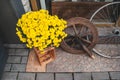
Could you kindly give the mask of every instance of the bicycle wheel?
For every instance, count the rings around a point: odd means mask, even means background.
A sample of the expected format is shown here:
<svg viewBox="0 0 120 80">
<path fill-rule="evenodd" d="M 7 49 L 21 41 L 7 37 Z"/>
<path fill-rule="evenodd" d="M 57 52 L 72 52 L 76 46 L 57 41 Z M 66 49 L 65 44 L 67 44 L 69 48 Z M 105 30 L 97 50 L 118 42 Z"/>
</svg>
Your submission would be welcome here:
<svg viewBox="0 0 120 80">
<path fill-rule="evenodd" d="M 91 23 L 92 21 L 93 23 L 97 28 L 98 30 L 99 40 L 99 44 L 97 44 L 93 50 L 96 53 L 104 57 L 109 58 L 120 58 L 120 2 L 113 2 L 109 3 L 101 7 L 93 13 L 93 14 L 90 19 Z"/>
</svg>

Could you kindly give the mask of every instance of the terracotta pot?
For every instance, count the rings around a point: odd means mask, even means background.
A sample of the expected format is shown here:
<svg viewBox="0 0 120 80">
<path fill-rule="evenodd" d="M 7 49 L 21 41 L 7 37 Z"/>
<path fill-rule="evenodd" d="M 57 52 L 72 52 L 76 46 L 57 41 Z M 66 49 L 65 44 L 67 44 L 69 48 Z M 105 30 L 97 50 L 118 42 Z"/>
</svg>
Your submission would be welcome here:
<svg viewBox="0 0 120 80">
<path fill-rule="evenodd" d="M 34 47 L 35 48 L 33 48 L 36 54 L 39 61 L 40 65 L 45 64 L 47 64 L 55 60 L 55 48 L 53 47 L 49 47 L 44 50 L 44 53 L 41 54 L 41 51 Z"/>
</svg>

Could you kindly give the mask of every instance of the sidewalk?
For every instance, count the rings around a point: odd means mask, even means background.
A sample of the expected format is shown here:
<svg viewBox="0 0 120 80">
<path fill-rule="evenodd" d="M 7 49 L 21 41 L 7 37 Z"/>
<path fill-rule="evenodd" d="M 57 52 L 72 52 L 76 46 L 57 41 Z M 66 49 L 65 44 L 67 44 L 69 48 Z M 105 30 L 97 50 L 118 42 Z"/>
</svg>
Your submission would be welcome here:
<svg viewBox="0 0 120 80">
<path fill-rule="evenodd" d="M 26 65 L 29 52 L 29 49 L 21 48 L 16 48 L 18 49 L 12 48 L 10 48 L 8 49 L 9 55 L 6 66 L 4 72 L 2 79 L 3 80 L 120 80 L 120 71 L 110 71 L 94 72 L 59 72 L 61 73 L 57 72 L 50 72 L 42 73 L 38 72 L 40 73 L 29 72 L 25 72 Z"/>
<path fill-rule="evenodd" d="M 120 72 L 98 72 L 84 73 L 32 73 L 18 72 L 5 72 L 3 76 L 2 80 L 120 80 Z"/>
</svg>

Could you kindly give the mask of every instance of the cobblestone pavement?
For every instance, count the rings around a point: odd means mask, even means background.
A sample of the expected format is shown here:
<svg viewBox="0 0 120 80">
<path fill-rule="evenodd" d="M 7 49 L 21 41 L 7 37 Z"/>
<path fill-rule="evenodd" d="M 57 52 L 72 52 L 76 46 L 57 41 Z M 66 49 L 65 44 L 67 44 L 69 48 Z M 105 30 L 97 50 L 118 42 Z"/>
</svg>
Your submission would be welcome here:
<svg viewBox="0 0 120 80">
<path fill-rule="evenodd" d="M 87 72 L 78 71 L 72 72 L 73 71 L 69 72 L 47 72 L 43 73 L 37 72 L 39 73 L 30 72 L 26 72 L 25 70 L 28 56 L 29 52 L 29 50 L 24 48 L 20 48 L 22 49 L 18 48 L 14 49 L 15 48 L 10 48 L 8 49 L 9 55 L 6 66 L 5 67 L 3 75 L 2 80 L 120 80 L 120 71 L 101 71 L 97 72 L 93 71 Z M 90 64 L 86 65 L 86 66 L 90 66 L 88 65 Z M 62 65 L 64 65 L 63 63 Z M 70 64 L 69 66 L 71 66 Z"/>
</svg>

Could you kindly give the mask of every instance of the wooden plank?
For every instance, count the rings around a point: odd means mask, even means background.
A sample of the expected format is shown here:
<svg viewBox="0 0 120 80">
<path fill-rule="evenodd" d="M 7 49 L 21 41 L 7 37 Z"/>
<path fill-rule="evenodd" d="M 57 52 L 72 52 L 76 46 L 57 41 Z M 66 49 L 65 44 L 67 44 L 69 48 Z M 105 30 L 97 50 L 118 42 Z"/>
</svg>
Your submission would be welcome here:
<svg viewBox="0 0 120 80">
<path fill-rule="evenodd" d="M 102 23 L 98 22 L 96 23 L 92 23 L 97 27 L 114 27 L 115 25 L 115 23 L 104 23 L 100 22 Z"/>
<path fill-rule="evenodd" d="M 120 27 L 120 17 L 119 17 L 116 24 L 117 24 L 118 27 Z"/>
<path fill-rule="evenodd" d="M 30 3 L 33 11 L 37 11 L 38 10 L 37 1 L 35 0 L 30 0 Z"/>
<path fill-rule="evenodd" d="M 105 4 L 109 2 L 52 2 L 52 15 L 57 15 L 61 18 L 66 19 L 68 19 L 72 17 L 81 17 L 88 18 L 89 19 L 93 13 L 94 12 L 100 7 Z"/>
</svg>

